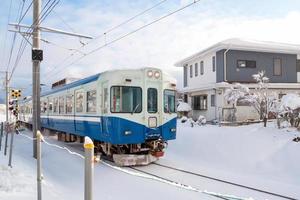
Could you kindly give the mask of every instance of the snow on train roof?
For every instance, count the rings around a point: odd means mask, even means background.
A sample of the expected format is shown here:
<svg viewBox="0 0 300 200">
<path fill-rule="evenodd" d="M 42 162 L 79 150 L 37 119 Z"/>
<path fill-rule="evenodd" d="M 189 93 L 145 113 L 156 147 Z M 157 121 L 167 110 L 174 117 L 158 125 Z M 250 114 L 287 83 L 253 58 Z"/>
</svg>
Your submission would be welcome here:
<svg viewBox="0 0 300 200">
<path fill-rule="evenodd" d="M 267 41 L 261 41 L 245 39 L 237 38 L 232 38 L 220 42 L 200 51 L 173 64 L 177 67 L 181 67 L 187 62 L 188 62 L 197 57 L 199 57 L 211 52 L 218 51 L 223 49 L 244 50 L 252 51 L 267 52 L 282 53 L 297 54 L 300 58 L 300 45 L 298 44 L 291 44 L 275 42 Z"/>
</svg>

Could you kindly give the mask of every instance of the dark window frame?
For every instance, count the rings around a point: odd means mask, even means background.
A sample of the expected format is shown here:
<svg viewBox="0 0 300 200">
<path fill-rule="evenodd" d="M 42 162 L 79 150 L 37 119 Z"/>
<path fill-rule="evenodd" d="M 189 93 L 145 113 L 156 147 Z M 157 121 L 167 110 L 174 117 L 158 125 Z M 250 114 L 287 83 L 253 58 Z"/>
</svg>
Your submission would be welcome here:
<svg viewBox="0 0 300 200">
<path fill-rule="evenodd" d="M 198 95 L 192 96 L 192 106 L 193 110 L 197 110 L 204 111 L 208 110 L 208 104 L 207 106 L 208 100 L 208 95 L 204 94 L 206 95 Z M 200 100 L 205 101 L 206 101 L 206 104 L 200 102 L 202 101 Z M 196 102 L 196 100 L 199 100 L 199 102 Z"/>
<path fill-rule="evenodd" d="M 258 67 L 257 66 L 256 60 L 244 60 L 241 59 L 237 60 L 237 68 L 242 69 L 249 68 L 253 69 Z M 241 62 L 245 62 L 245 67 L 241 67 L 239 63 Z M 255 63 L 253 67 L 250 63 L 251 62 Z"/>
<path fill-rule="evenodd" d="M 195 77 L 197 77 L 199 73 L 199 69 L 198 71 L 199 67 L 198 69 L 198 63 L 195 63 L 194 66 L 195 73 Z"/>
<path fill-rule="evenodd" d="M 165 100 L 166 91 L 169 91 L 174 92 L 174 100 L 173 105 L 174 103 L 174 109 L 173 107 L 174 112 L 166 112 L 165 107 L 165 106 L 164 104 L 163 107 L 164 113 L 176 113 L 177 112 L 176 109 L 176 90 L 166 89 L 164 89 L 163 96 L 163 101 L 165 105 Z M 170 108 L 169 110 L 171 110 Z"/>
<path fill-rule="evenodd" d="M 210 101 L 211 107 L 215 107 L 216 105 L 216 95 L 215 94 L 211 94 L 210 97 L 211 98 Z M 215 98 L 212 98 L 213 97 Z"/>
<path fill-rule="evenodd" d="M 200 64 L 200 75 L 204 75 L 204 61 L 201 61 Z"/>
<path fill-rule="evenodd" d="M 215 72 L 216 70 L 216 58 L 214 55 L 212 58 L 212 71 Z"/>
<path fill-rule="evenodd" d="M 153 114 L 157 113 L 158 111 L 158 92 L 157 88 L 148 88 L 147 91 L 147 112 Z M 154 90 L 156 93 L 156 106 L 155 111 L 149 111 L 149 101 L 150 103 L 149 98 L 149 90 Z"/>
<path fill-rule="evenodd" d="M 112 88 L 115 87 L 127 87 L 136 88 L 140 89 L 141 95 L 141 101 L 140 108 L 141 106 L 140 112 L 135 112 L 132 114 L 138 114 L 142 112 L 143 110 L 143 91 L 141 87 L 135 86 L 130 86 L 118 85 L 114 85 L 110 87 L 110 97 L 109 102 L 110 112 L 113 113 L 133 113 L 131 112 L 116 112 L 112 111 L 111 98 L 113 97 L 112 92 Z"/>
</svg>

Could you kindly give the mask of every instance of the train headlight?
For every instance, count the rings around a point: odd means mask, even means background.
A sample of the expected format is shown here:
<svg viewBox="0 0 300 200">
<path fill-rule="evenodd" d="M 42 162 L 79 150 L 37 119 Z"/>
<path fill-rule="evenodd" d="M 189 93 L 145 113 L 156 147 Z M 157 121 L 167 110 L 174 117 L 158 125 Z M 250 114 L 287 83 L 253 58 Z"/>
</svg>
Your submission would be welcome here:
<svg viewBox="0 0 300 200">
<path fill-rule="evenodd" d="M 176 132 L 176 128 L 171 128 L 170 131 L 174 133 Z"/>
<path fill-rule="evenodd" d="M 157 71 L 154 73 L 154 77 L 158 79 L 160 77 L 160 73 L 161 72 Z"/>
<path fill-rule="evenodd" d="M 153 71 L 150 70 L 147 72 L 147 75 L 150 79 L 153 75 Z"/>
<path fill-rule="evenodd" d="M 133 133 L 130 131 L 125 131 L 124 133 L 125 135 L 129 135 Z"/>
</svg>

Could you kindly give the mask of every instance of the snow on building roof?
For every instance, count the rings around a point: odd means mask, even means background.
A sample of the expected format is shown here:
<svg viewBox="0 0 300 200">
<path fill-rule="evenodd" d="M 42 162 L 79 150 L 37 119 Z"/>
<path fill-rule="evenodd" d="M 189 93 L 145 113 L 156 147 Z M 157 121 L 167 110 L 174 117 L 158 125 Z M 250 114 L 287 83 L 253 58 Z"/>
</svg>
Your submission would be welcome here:
<svg viewBox="0 0 300 200">
<path fill-rule="evenodd" d="M 197 57 L 203 56 L 208 53 L 221 50 L 224 49 L 243 50 L 252 51 L 267 52 L 274 53 L 282 53 L 297 54 L 297 56 L 300 56 L 300 45 L 298 44 L 292 44 L 282 43 L 267 41 L 261 41 L 245 39 L 237 38 L 232 38 L 220 42 L 205 49 L 201 50 L 201 51 L 194 54 L 175 63 L 176 68 L 177 67 L 181 67 L 191 60 Z"/>
</svg>

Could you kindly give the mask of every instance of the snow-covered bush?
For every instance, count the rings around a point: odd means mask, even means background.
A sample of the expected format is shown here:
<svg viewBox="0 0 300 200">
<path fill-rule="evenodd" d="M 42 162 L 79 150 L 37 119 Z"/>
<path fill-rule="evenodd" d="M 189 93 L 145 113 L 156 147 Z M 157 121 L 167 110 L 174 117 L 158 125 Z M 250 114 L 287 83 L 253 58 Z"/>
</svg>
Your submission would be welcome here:
<svg viewBox="0 0 300 200">
<path fill-rule="evenodd" d="M 290 125 L 291 126 L 299 127 L 300 123 L 300 96 L 296 94 L 292 93 L 289 94 L 285 95 L 284 95 L 280 101 L 276 104 L 275 110 L 278 116 L 277 118 L 277 122 L 278 128 L 282 128 L 282 123 L 288 122 Z"/>
<path fill-rule="evenodd" d="M 205 125 L 207 121 L 205 117 L 201 115 L 199 116 L 197 121 L 198 125 Z"/>
<path fill-rule="evenodd" d="M 181 118 L 181 116 L 186 116 L 188 115 L 188 111 L 189 113 L 192 109 L 191 106 L 187 103 L 183 102 L 179 102 L 178 106 L 177 107 L 177 112 L 179 112 Z"/>
<path fill-rule="evenodd" d="M 182 116 L 180 120 L 183 124 L 184 123 L 189 119 L 185 116 Z"/>
</svg>

